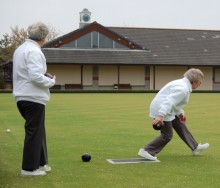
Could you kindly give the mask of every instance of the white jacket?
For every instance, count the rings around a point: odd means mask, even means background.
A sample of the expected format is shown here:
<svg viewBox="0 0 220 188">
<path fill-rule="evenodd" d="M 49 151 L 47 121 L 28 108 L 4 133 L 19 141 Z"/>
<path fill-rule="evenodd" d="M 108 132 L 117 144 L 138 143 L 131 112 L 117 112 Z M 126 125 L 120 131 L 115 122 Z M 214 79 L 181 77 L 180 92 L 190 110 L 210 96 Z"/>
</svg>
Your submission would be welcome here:
<svg viewBox="0 0 220 188">
<path fill-rule="evenodd" d="M 17 48 L 14 54 L 13 59 L 13 95 L 16 101 L 17 102 L 21 100 L 31 101 L 33 102 L 40 103 L 45 105 L 47 101 L 49 101 L 50 97 L 50 93 L 49 88 L 55 84 L 54 80 L 44 76 L 47 70 L 46 60 L 44 55 L 41 50 L 41 47 L 34 40 L 27 39 L 22 45 Z"/>
<path fill-rule="evenodd" d="M 159 115 L 163 116 L 164 117 L 164 121 L 172 121 L 175 117 L 175 115 L 178 115 L 182 113 L 184 114 L 184 112 L 182 108 L 186 105 L 189 100 L 190 94 L 192 91 L 192 86 L 188 78 L 184 78 L 172 81 L 167 84 L 160 90 L 151 103 L 150 108 L 150 117 L 155 118 Z"/>
</svg>

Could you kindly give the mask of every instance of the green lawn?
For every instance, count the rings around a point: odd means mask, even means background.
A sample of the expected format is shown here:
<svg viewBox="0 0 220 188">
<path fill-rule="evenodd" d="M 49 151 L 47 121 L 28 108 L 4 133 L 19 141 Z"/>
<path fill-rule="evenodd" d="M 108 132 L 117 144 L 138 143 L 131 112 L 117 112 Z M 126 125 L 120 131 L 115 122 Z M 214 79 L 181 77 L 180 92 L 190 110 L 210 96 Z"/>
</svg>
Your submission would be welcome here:
<svg viewBox="0 0 220 188">
<path fill-rule="evenodd" d="M 149 111 L 148 106 L 155 94 L 73 94 L 56 94 L 52 93 L 50 101 L 47 106 L 46 115 L 47 140 L 49 157 L 49 163 L 52 168 L 52 172 L 42 177 L 21 177 L 20 175 L 24 135 L 23 120 L 19 114 L 11 94 L 0 94 L 0 187 L 7 188 L 85 188 L 137 188 L 141 187 L 148 188 L 220 188 L 220 152 L 219 148 L 220 134 L 220 122 L 219 118 L 220 106 L 220 94 L 193 93 L 188 105 L 185 109 L 187 117 L 188 126 L 197 141 L 202 143 L 209 142 L 211 147 L 199 156 L 192 156 L 190 150 L 179 138 L 175 132 L 173 139 L 157 157 L 162 162 L 158 163 L 122 164 L 110 164 L 105 159 L 128 158 L 137 158 L 137 151 L 156 136 L 159 133 L 151 128 L 151 120 L 148 116 Z M 87 163 L 81 162 L 81 155 L 86 152 L 90 152 L 92 156 L 92 160 Z M 8 128 L 12 129 L 10 133 L 4 132 Z"/>
</svg>

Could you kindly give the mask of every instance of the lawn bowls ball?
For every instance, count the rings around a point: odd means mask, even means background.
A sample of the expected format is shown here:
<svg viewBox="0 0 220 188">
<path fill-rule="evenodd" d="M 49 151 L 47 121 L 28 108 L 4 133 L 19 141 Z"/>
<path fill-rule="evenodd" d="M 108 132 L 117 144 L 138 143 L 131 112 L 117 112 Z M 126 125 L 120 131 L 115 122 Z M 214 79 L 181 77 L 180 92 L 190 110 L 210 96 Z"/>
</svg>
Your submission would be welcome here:
<svg viewBox="0 0 220 188">
<path fill-rule="evenodd" d="M 82 161 L 85 162 L 89 162 L 91 159 L 91 155 L 88 153 L 84 153 L 81 158 L 82 158 Z"/>
<path fill-rule="evenodd" d="M 163 125 L 162 123 L 156 123 L 158 124 L 153 124 L 153 128 L 158 131 L 159 129 L 160 131 Z"/>
<path fill-rule="evenodd" d="M 45 76 L 51 78 L 52 80 L 53 77 L 54 76 L 49 73 L 45 73 Z"/>
</svg>

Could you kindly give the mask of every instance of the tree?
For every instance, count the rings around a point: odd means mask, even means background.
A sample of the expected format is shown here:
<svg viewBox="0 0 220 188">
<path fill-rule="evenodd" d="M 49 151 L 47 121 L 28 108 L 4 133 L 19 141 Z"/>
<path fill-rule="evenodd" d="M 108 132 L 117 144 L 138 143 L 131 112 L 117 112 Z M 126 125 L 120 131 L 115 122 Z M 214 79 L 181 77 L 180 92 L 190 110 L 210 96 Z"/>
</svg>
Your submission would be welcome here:
<svg viewBox="0 0 220 188">
<path fill-rule="evenodd" d="M 11 27 L 11 35 L 7 34 L 3 35 L 3 37 L 4 38 L 0 39 L 0 63 L 2 63 L 7 62 L 11 60 L 14 52 L 17 47 L 25 41 L 28 37 L 28 31 L 23 28 L 19 29 L 19 27 L 17 26 L 13 27 L 15 28 Z M 48 26 L 49 30 L 49 33 L 47 37 L 47 41 L 50 41 L 56 38 L 60 33 L 54 27 L 50 26 Z"/>
<path fill-rule="evenodd" d="M 14 47 L 12 45 L 12 41 L 11 37 L 7 34 L 6 34 L 2 36 L 4 37 L 2 38 L 4 39 L 0 40 L 0 62 L 2 63 L 7 61 L 11 58 L 9 58 L 11 55 L 12 51 L 14 51 Z"/>
<path fill-rule="evenodd" d="M 57 30 L 57 29 L 50 25 L 48 25 L 49 33 L 46 39 L 47 39 L 47 42 L 51 41 L 58 37 L 61 33 L 61 32 Z"/>
</svg>

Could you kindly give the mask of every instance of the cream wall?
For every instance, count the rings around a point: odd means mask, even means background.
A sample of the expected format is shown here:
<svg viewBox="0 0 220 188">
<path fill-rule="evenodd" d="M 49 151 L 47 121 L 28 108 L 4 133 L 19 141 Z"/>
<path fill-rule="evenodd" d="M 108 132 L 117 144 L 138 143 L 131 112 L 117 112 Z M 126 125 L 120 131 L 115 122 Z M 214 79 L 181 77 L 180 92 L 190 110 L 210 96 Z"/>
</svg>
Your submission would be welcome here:
<svg viewBox="0 0 220 188">
<path fill-rule="evenodd" d="M 189 68 L 186 66 L 150 66 L 150 90 L 158 90 L 171 80 L 182 78 L 184 73 Z M 65 84 L 81 84 L 81 65 L 48 65 L 48 72 L 56 76 L 56 84 L 64 85 Z M 129 83 L 134 86 L 137 85 L 142 86 L 140 85 L 145 85 L 145 66 L 120 66 L 120 83 L 123 84 Z M 98 80 L 100 86 L 104 85 L 106 86 L 110 86 L 114 84 L 118 83 L 118 65 L 100 65 L 99 68 L 99 82 Z M 200 69 L 204 72 L 205 77 L 201 85 L 198 90 L 213 90 L 213 67 L 194 67 Z M 83 85 L 93 85 L 93 66 L 85 65 L 83 68 Z"/>
<path fill-rule="evenodd" d="M 150 69 L 150 87 L 151 91 L 153 89 L 158 90 L 162 88 L 165 84 L 173 80 L 177 79 L 182 78 L 184 73 L 188 70 L 188 67 L 186 66 L 157 66 L 153 67 L 153 65 Z M 201 85 L 198 89 L 201 90 L 212 90 L 212 67 L 195 67 L 193 68 L 198 68 L 204 73 L 205 77 Z"/>
<path fill-rule="evenodd" d="M 145 67 L 143 66 L 120 66 L 120 83 L 126 83 L 124 84 L 130 83 L 132 85 L 145 85 Z"/>
<path fill-rule="evenodd" d="M 104 66 L 99 66 L 99 85 L 104 85 L 106 86 L 116 84 L 118 81 L 118 66 L 112 66 L 104 65 L 106 66 L 102 65 Z"/>
<path fill-rule="evenodd" d="M 170 81 L 181 78 L 183 77 L 183 73 L 188 69 L 186 66 L 181 67 L 173 66 L 158 66 L 156 67 L 155 68 L 155 74 L 155 88 L 156 90 L 161 89 L 164 85 Z"/>
<path fill-rule="evenodd" d="M 81 82 L 81 66 L 79 65 L 47 65 L 48 71 L 50 73 L 54 75 L 56 75 L 56 84 L 64 85 L 65 84 L 80 84 Z"/>
<path fill-rule="evenodd" d="M 145 67 L 143 66 L 120 66 L 119 69 L 120 72 L 119 73 L 120 78 L 119 79 L 119 83 L 123 84 L 140 85 L 145 85 Z M 118 83 L 118 66 L 107 66 L 102 65 L 104 66 L 99 66 L 99 85 L 112 85 Z"/>
</svg>

